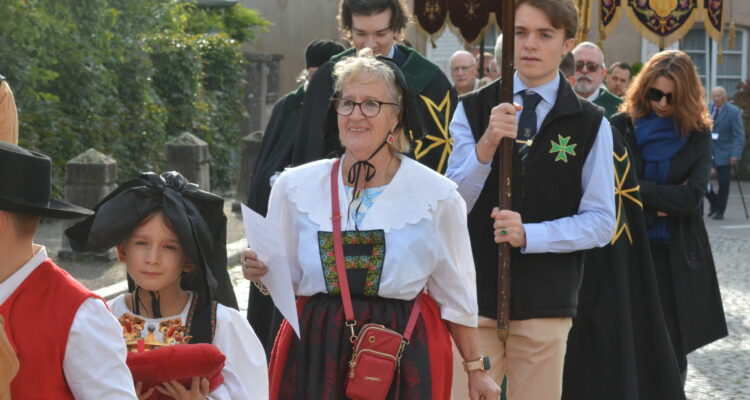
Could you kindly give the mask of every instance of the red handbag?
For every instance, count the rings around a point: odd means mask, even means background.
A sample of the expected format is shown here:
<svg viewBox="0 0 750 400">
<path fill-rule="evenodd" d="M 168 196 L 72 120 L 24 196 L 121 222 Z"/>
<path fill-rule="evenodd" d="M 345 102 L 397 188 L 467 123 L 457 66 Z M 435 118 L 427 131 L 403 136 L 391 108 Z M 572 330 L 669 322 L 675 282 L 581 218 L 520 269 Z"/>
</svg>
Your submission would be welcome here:
<svg viewBox="0 0 750 400">
<path fill-rule="evenodd" d="M 362 326 L 358 336 L 355 332 L 356 320 L 354 315 L 344 261 L 344 255 L 341 231 L 341 219 L 338 195 L 338 172 L 341 159 L 334 161 L 331 176 L 332 211 L 333 238 L 336 264 L 347 326 L 352 330 L 350 339 L 354 345 L 352 357 L 350 361 L 346 387 L 346 396 L 354 400 L 380 400 L 385 399 L 389 391 L 405 347 L 409 342 L 421 308 L 422 297 L 421 293 L 417 296 L 403 335 L 380 324 L 369 323 Z M 395 392 L 398 398 L 398 386 Z"/>
</svg>

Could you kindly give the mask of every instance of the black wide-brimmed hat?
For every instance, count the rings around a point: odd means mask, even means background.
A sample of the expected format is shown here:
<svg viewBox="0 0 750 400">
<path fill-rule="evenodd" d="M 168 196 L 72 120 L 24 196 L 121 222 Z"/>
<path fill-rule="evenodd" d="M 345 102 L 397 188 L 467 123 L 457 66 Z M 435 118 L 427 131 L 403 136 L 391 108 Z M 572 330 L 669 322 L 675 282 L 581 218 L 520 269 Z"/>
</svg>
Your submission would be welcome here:
<svg viewBox="0 0 750 400">
<path fill-rule="evenodd" d="M 0 141 L 0 210 L 29 215 L 60 219 L 68 219 L 88 216 L 94 214 L 91 210 L 64 202 L 50 197 L 51 189 L 51 159 L 43 154 L 29 151 L 16 145 Z"/>
</svg>

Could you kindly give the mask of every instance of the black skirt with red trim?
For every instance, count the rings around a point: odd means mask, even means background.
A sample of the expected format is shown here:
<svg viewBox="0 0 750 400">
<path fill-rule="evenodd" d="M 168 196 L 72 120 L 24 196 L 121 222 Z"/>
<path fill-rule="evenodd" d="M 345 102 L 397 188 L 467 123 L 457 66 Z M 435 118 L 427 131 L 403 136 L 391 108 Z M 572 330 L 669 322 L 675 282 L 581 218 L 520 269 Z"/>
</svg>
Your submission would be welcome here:
<svg viewBox="0 0 750 400">
<path fill-rule="evenodd" d="M 347 399 L 345 392 L 346 377 L 353 348 L 349 340 L 350 330 L 345 324 L 341 297 L 319 294 L 311 297 L 299 299 L 297 305 L 300 318 L 301 340 L 296 337 L 290 325 L 284 321 L 274 344 L 269 371 L 270 399 L 293 399 L 330 400 Z M 399 399 L 450 399 L 452 376 L 452 349 L 451 341 L 445 322 L 441 319 L 439 307 L 430 297 L 424 295 L 421 311 L 410 342 L 406 347 L 400 363 L 400 369 L 392 384 L 388 399 L 396 399 L 397 380 Z M 414 302 L 376 297 L 353 297 L 352 300 L 359 328 L 366 323 L 379 323 L 400 333 L 404 332 Z"/>
</svg>

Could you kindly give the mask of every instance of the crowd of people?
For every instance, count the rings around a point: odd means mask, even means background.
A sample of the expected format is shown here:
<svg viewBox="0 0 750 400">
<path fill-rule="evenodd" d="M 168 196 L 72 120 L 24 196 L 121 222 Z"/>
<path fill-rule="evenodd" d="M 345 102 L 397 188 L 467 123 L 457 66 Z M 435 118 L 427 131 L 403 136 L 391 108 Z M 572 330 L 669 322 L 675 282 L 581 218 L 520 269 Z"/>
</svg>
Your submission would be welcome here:
<svg viewBox="0 0 750 400">
<path fill-rule="evenodd" d="M 284 257 L 270 262 L 252 246 L 241 255 L 242 273 L 251 283 L 247 318 L 240 313 L 226 266 L 226 218 L 221 197 L 204 191 L 177 172 L 144 172 L 120 185 L 91 210 L 50 197 L 52 164 L 47 156 L 18 146 L 18 119 L 12 92 L 0 75 L 0 224 L 0 400 L 36 398 L 179 399 L 588 399 L 684 399 L 689 353 L 728 335 L 717 275 L 703 217 L 703 197 L 709 198 L 711 218 L 722 219 L 726 210 L 731 170 L 741 158 L 745 137 L 740 109 L 729 102 L 725 88 L 713 87 L 710 106 L 690 56 L 676 49 L 657 53 L 635 74 L 629 63 L 615 62 L 606 67 L 603 51 L 593 42 L 576 43 L 578 12 L 573 0 L 522 0 L 515 2 L 514 76 L 500 77 L 501 38 L 492 54 L 478 56 L 461 49 L 449 58 L 450 78 L 402 40 L 411 15 L 404 0 L 341 0 L 338 19 L 349 49 L 334 41 L 316 40 L 307 45 L 299 87 L 276 103 L 261 143 L 247 205 L 277 226 Z M 77 220 L 64 233 L 74 251 L 100 252 L 114 247 L 127 272 L 129 292 L 107 302 L 62 270 L 33 239 L 42 218 Z M 273 268 L 288 267 L 299 316 L 299 336 L 276 308 L 262 282 Z M 511 246 L 508 337 L 498 337 L 498 245 Z M 512 206 L 508 209 L 498 207 L 501 167 L 495 158 L 502 142 L 511 143 Z M 512 101 L 500 100 L 503 78 L 512 82 Z M 709 186 L 712 168 L 718 176 L 718 194 Z"/>
</svg>

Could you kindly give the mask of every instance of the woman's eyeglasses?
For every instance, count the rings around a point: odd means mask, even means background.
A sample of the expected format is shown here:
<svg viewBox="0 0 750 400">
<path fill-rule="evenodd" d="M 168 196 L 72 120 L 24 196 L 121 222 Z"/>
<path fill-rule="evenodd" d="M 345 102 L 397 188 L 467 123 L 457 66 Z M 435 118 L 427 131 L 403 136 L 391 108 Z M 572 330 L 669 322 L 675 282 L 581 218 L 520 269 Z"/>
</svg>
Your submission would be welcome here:
<svg viewBox="0 0 750 400">
<path fill-rule="evenodd" d="M 378 115 L 381 109 L 382 105 L 391 105 L 399 107 L 401 106 L 399 104 L 387 102 L 383 102 L 376 100 L 368 100 L 361 102 L 355 102 L 347 99 L 337 98 L 333 98 L 329 100 L 333 103 L 335 111 L 342 116 L 348 116 L 352 114 L 357 105 L 360 109 L 361 113 L 366 117 L 374 117 Z"/>
<path fill-rule="evenodd" d="M 654 88 L 650 88 L 646 94 L 646 99 L 650 101 L 659 102 L 665 97 L 666 97 L 667 104 L 671 105 L 673 100 L 673 93 L 665 93 L 658 89 Z"/>
<path fill-rule="evenodd" d="M 602 66 L 598 64 L 593 62 L 588 62 L 578 61 L 580 62 L 576 62 L 575 69 L 576 67 L 576 71 L 582 71 L 585 65 L 588 71 L 593 72 L 597 72 L 601 67 Z"/>
</svg>

